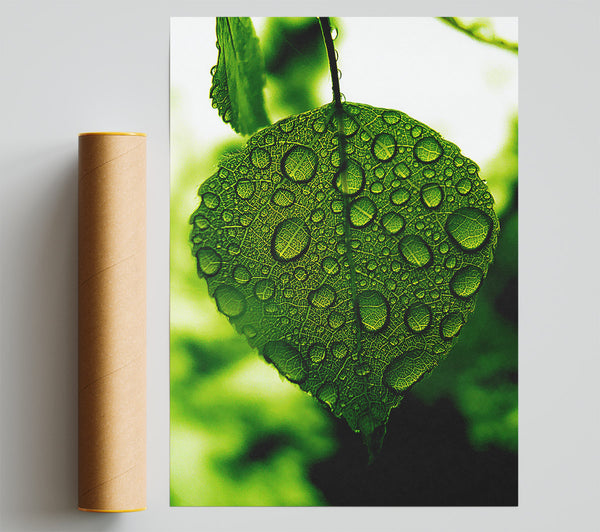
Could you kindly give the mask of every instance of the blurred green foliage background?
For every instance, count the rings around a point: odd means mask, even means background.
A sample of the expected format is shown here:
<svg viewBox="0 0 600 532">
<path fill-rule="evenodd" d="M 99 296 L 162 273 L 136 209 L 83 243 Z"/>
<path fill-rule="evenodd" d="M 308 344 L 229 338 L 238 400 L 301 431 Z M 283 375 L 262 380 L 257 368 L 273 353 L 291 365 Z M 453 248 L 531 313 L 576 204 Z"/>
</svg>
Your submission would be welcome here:
<svg viewBox="0 0 600 532">
<path fill-rule="evenodd" d="M 202 181 L 212 174 L 220 156 L 243 145 L 242 136 L 201 148 L 191 145 L 186 127 L 172 127 L 171 226 L 171 345 L 170 364 L 171 404 L 171 504 L 175 506 L 208 506 L 399 505 L 506 505 L 517 504 L 517 294 L 518 290 L 517 121 L 516 114 L 506 117 L 506 139 L 493 159 L 481 162 L 481 174 L 495 197 L 501 227 L 495 261 L 479 294 L 476 309 L 447 360 L 414 388 L 392 415 L 382 454 L 370 468 L 359 437 L 300 389 L 281 378 L 274 368 L 266 364 L 216 309 L 204 283 L 197 275 L 189 244 L 189 217 L 199 203 L 195 192 Z M 267 71 L 266 106 L 272 121 L 325 104 L 318 98 L 317 82 L 328 74 L 327 60 L 317 20 L 271 18 L 259 34 Z M 176 87 L 172 87 L 171 116 L 185 114 Z M 208 106 L 208 86 L 197 97 Z M 343 20 L 333 20 L 343 38 Z M 471 46 L 487 46 L 473 41 Z"/>
</svg>

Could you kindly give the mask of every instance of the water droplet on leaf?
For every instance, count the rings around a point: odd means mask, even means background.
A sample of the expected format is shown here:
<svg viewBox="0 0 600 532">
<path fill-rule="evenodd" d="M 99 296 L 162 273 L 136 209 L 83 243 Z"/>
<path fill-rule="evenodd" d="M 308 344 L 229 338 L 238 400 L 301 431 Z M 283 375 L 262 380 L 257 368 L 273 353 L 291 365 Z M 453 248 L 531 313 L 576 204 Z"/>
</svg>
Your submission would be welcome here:
<svg viewBox="0 0 600 532">
<path fill-rule="evenodd" d="M 483 277 L 483 272 L 478 266 L 470 265 L 460 269 L 455 273 L 450 282 L 450 290 L 455 296 L 462 299 L 470 297 L 476 293 L 480 286 L 481 281 Z"/>
<path fill-rule="evenodd" d="M 331 383 L 325 383 L 318 389 L 316 395 L 317 399 L 331 408 L 331 409 L 335 408 L 337 401 L 338 397 L 338 393 L 337 389 L 335 385 Z"/>
<path fill-rule="evenodd" d="M 202 199 L 203 204 L 209 209 L 213 210 L 218 208 L 220 204 L 219 196 L 211 192 L 207 192 L 203 194 Z"/>
<path fill-rule="evenodd" d="M 479 209 L 468 207 L 464 207 L 450 214 L 447 219 L 445 228 L 452 241 L 465 251 L 475 251 L 484 245 L 490 235 L 492 226 L 492 221 L 490 217 Z"/>
<path fill-rule="evenodd" d="M 298 350 L 286 342 L 278 340 L 276 341 L 270 341 L 265 344 L 263 348 L 263 355 L 266 360 L 274 365 L 282 375 L 292 382 L 299 384 L 305 381 L 308 375 L 308 369 L 305 361 Z"/>
<path fill-rule="evenodd" d="M 329 275 L 335 275 L 339 272 L 340 268 L 339 264 L 338 264 L 337 260 L 331 257 L 326 257 L 322 260 L 321 265 L 325 273 Z"/>
<path fill-rule="evenodd" d="M 444 195 L 442 189 L 439 185 L 435 184 L 426 184 L 421 189 L 421 198 L 425 206 L 429 208 L 436 208 L 442 203 Z"/>
<path fill-rule="evenodd" d="M 222 284 L 215 289 L 214 295 L 219 311 L 231 318 L 235 318 L 240 316 L 246 311 L 246 301 L 242 293 L 234 287 L 228 285 Z"/>
<path fill-rule="evenodd" d="M 432 254 L 429 247 L 422 238 L 417 235 L 408 235 L 402 239 L 399 245 L 399 250 L 408 263 L 417 267 L 424 267 L 429 265 L 432 260 Z"/>
<path fill-rule="evenodd" d="M 404 227 L 404 218 L 400 215 L 394 212 L 390 212 L 381 217 L 381 223 L 385 230 L 390 234 L 395 235 L 399 233 Z"/>
<path fill-rule="evenodd" d="M 250 158 L 253 165 L 259 169 L 263 169 L 269 166 L 271 162 L 270 156 L 267 150 L 263 148 L 256 148 L 251 151 Z"/>
<path fill-rule="evenodd" d="M 282 159 L 281 166 L 283 174 L 292 181 L 298 183 L 305 183 L 309 181 L 316 175 L 318 164 L 318 156 L 313 150 L 305 146 L 300 145 L 296 145 L 289 149 Z"/>
<path fill-rule="evenodd" d="M 328 322 L 329 326 L 333 329 L 337 329 L 343 326 L 344 325 L 346 320 L 344 315 L 338 312 L 335 311 L 330 314 L 328 318 Z"/>
<path fill-rule="evenodd" d="M 402 392 L 408 388 L 418 380 L 424 372 L 429 371 L 433 368 L 435 364 L 432 357 L 427 351 L 419 349 L 414 349 L 404 353 L 393 360 L 384 371 L 383 378 L 383 383 L 395 392 Z"/>
<path fill-rule="evenodd" d="M 273 257 L 279 261 L 286 262 L 297 259 L 307 251 L 310 243 L 310 235 L 309 230 L 304 221 L 299 218 L 289 218 L 279 223 L 274 232 L 271 242 L 271 249 Z"/>
<path fill-rule="evenodd" d="M 351 226 L 358 228 L 364 227 L 371 222 L 376 214 L 376 207 L 374 202 L 367 197 L 362 197 L 353 201 L 350 206 L 350 213 L 349 215 Z"/>
<path fill-rule="evenodd" d="M 393 191 L 390 196 L 390 199 L 393 204 L 400 206 L 406 203 L 410 198 L 410 192 L 405 188 L 399 188 Z"/>
<path fill-rule="evenodd" d="M 211 248 L 204 247 L 199 249 L 196 254 L 198 273 L 208 277 L 216 275 L 219 271 L 222 264 L 222 260 L 219 254 Z"/>
<path fill-rule="evenodd" d="M 234 268 L 233 273 L 233 277 L 236 282 L 240 284 L 245 284 L 249 282 L 251 278 L 251 275 L 249 271 L 244 265 L 239 265 Z"/>
<path fill-rule="evenodd" d="M 309 355 L 312 361 L 316 363 L 321 362 L 325 358 L 326 354 L 326 348 L 324 344 L 320 343 L 314 343 L 309 349 Z"/>
<path fill-rule="evenodd" d="M 320 308 L 326 308 L 330 306 L 335 302 L 336 296 L 336 292 L 330 285 L 324 284 L 318 288 L 308 293 L 308 298 L 309 302 L 313 307 Z"/>
<path fill-rule="evenodd" d="M 405 314 L 405 323 L 410 330 L 416 333 L 421 333 L 427 329 L 431 322 L 432 315 L 430 307 L 424 303 L 415 303 L 408 308 Z"/>
<path fill-rule="evenodd" d="M 440 335 L 445 339 L 449 339 L 453 338 L 459 334 L 464 322 L 462 315 L 458 313 L 451 313 L 443 318 L 440 324 Z"/>
<path fill-rule="evenodd" d="M 245 179 L 241 179 L 236 185 L 236 192 L 238 196 L 242 199 L 249 199 L 253 195 L 255 190 L 255 186 L 252 181 Z"/>
<path fill-rule="evenodd" d="M 411 172 L 409 168 L 405 163 L 401 162 L 394 166 L 393 171 L 395 176 L 402 179 L 406 179 L 411 176 Z"/>
<path fill-rule="evenodd" d="M 456 185 L 456 189 L 461 195 L 465 195 L 469 193 L 470 192 L 472 187 L 470 179 L 464 178 L 463 179 L 459 180 L 457 184 Z"/>
<path fill-rule="evenodd" d="M 427 137 L 419 140 L 414 147 L 414 153 L 416 158 L 423 163 L 432 163 L 437 161 L 442 155 L 442 148 L 438 141 L 433 137 Z"/>
<path fill-rule="evenodd" d="M 261 279 L 255 284 L 254 289 L 254 293 L 257 298 L 262 301 L 266 301 L 272 298 L 275 292 L 275 284 L 272 280 L 268 279 Z"/>
<path fill-rule="evenodd" d="M 272 197 L 272 202 L 276 205 L 280 207 L 288 207 L 292 205 L 295 200 L 295 196 L 293 192 L 287 189 L 282 189 L 280 188 L 275 191 Z"/>
<path fill-rule="evenodd" d="M 325 214 L 323 210 L 319 208 L 315 209 L 311 212 L 311 219 L 313 223 L 320 223 L 325 218 Z"/>
<path fill-rule="evenodd" d="M 343 342 L 339 341 L 331 344 L 331 350 L 332 354 L 335 358 L 340 359 L 344 358 L 348 353 L 348 348 L 346 344 Z"/>
<path fill-rule="evenodd" d="M 370 190 L 371 192 L 375 194 L 378 194 L 384 191 L 384 185 L 380 182 L 375 182 L 371 185 Z"/>
<path fill-rule="evenodd" d="M 359 315 L 362 327 L 367 331 L 372 332 L 377 332 L 382 330 L 388 324 L 389 316 L 389 304 L 383 295 L 379 292 L 375 290 L 368 290 L 358 294 L 358 307 Z"/>
<path fill-rule="evenodd" d="M 374 138 L 372 146 L 372 154 L 379 160 L 385 162 L 391 160 L 394 156 L 396 152 L 396 142 L 393 136 L 387 133 L 380 133 Z"/>
<path fill-rule="evenodd" d="M 346 162 L 346 168 L 337 171 L 334 180 L 335 186 L 340 193 L 352 196 L 356 195 L 362 191 L 365 180 L 363 168 L 354 160 L 349 158 Z"/>
</svg>

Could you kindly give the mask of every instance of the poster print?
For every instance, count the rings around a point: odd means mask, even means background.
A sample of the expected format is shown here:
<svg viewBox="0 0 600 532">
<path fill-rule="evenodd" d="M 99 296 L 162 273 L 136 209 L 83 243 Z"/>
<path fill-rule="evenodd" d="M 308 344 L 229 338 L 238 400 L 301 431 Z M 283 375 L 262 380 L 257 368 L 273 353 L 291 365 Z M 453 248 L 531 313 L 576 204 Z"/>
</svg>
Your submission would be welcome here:
<svg viewBox="0 0 600 532">
<path fill-rule="evenodd" d="M 516 19 L 286 18 L 230 18 L 172 19 L 171 74 L 171 504 L 175 506 L 449 505 L 517 505 L 517 212 Z"/>
</svg>

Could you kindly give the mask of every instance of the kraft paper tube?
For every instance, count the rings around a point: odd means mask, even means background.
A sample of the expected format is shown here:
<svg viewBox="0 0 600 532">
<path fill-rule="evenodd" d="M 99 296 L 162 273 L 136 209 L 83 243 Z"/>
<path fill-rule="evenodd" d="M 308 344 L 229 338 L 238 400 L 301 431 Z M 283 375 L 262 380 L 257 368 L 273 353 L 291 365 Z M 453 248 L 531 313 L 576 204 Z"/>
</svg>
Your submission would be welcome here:
<svg viewBox="0 0 600 532">
<path fill-rule="evenodd" d="M 102 512 L 142 511 L 146 506 L 146 204 L 146 135 L 139 133 L 84 133 L 79 136 L 79 437 L 79 474 L 78 505 L 80 510 Z"/>
</svg>

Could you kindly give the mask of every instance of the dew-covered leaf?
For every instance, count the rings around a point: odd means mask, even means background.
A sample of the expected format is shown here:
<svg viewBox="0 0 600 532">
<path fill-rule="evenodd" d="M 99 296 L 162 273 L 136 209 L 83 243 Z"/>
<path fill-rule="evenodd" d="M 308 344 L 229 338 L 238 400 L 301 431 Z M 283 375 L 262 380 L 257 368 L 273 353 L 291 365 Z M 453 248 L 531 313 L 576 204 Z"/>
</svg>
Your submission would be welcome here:
<svg viewBox="0 0 600 532">
<path fill-rule="evenodd" d="M 264 61 L 251 19 L 247 17 L 218 17 L 216 25 L 218 56 L 217 64 L 212 69 L 212 82 L 210 93 L 213 107 L 217 109 L 224 122 L 230 124 L 235 131 L 244 135 L 251 134 L 269 123 L 264 104 L 263 90 L 265 83 Z"/>
<path fill-rule="evenodd" d="M 200 186 L 201 204 L 191 217 L 193 250 L 199 276 L 204 277 L 219 309 L 280 374 L 312 395 L 372 443 L 384 429 L 390 413 L 408 389 L 430 371 L 447 355 L 475 305 L 475 296 L 488 270 L 499 229 L 492 198 L 478 175 L 478 166 L 432 129 L 398 111 L 348 103 L 344 105 L 343 129 L 345 142 L 341 144 L 333 104 L 285 119 L 251 137 L 244 149 L 222 160 L 219 170 Z M 345 146 L 346 162 L 341 164 L 340 146 Z"/>
</svg>

